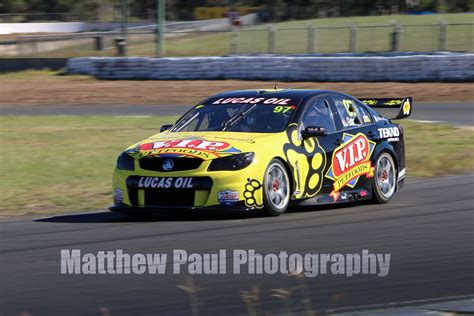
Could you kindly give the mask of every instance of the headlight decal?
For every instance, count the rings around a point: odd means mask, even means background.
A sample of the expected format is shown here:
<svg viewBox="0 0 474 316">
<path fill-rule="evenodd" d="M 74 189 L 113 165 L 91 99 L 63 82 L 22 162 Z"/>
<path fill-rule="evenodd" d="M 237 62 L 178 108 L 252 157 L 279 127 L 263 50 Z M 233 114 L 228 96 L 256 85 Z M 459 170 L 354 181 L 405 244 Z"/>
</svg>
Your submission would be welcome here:
<svg viewBox="0 0 474 316">
<path fill-rule="evenodd" d="M 208 167 L 208 171 L 239 170 L 243 169 L 249 166 L 254 160 L 255 156 L 253 152 L 248 152 L 246 153 L 236 154 L 225 157 L 213 159 Z"/>
<path fill-rule="evenodd" d="M 117 162 L 117 169 L 124 170 L 134 171 L 135 167 L 134 166 L 135 161 L 133 157 L 128 154 L 124 152 L 118 157 Z"/>
</svg>

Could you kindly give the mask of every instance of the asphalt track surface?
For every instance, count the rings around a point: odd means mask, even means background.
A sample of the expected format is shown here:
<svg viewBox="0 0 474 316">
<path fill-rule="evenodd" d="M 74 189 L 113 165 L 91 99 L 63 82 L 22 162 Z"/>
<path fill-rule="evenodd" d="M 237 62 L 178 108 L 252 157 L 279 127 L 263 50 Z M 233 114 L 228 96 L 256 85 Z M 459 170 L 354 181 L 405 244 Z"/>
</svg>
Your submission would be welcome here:
<svg viewBox="0 0 474 316">
<path fill-rule="evenodd" d="M 138 105 L 122 106 L 91 106 L 41 106 L 21 107 L 9 106 L 0 107 L 0 115 L 127 115 L 139 116 L 142 115 L 158 115 L 162 116 L 177 115 L 182 115 L 191 106 L 179 105 L 136 106 Z M 426 102 L 417 103 L 415 100 L 411 119 L 427 121 L 434 121 L 445 122 L 457 125 L 473 125 L 474 119 L 474 104 L 467 102 L 450 102 L 446 103 Z"/>
<path fill-rule="evenodd" d="M 1 315 L 18 315 L 25 310 L 31 315 L 93 315 L 106 311 L 113 315 L 190 315 L 191 311 L 188 295 L 177 286 L 185 283 L 189 274 L 184 270 L 179 274 L 172 274 L 170 261 L 164 275 L 60 275 L 60 249 L 80 249 L 82 253 L 122 249 L 127 253 L 167 253 L 170 257 L 174 248 L 203 254 L 227 248 L 227 260 L 231 263 L 232 249 L 253 249 L 264 254 L 286 251 L 290 253 L 360 253 L 363 248 L 375 253 L 391 253 L 389 276 L 359 275 L 348 277 L 341 275 L 320 275 L 314 278 L 302 278 L 277 274 L 267 275 L 232 274 L 230 268 L 225 275 L 193 275 L 194 284 L 201 289 L 197 294 L 198 306 L 201 315 L 247 314 L 247 309 L 241 298 L 241 291 L 248 291 L 254 286 L 259 288 L 259 311 L 283 312 L 284 308 L 281 300 L 271 296 L 271 289 L 295 287 L 304 279 L 314 310 L 320 312 L 418 300 L 450 298 L 471 295 L 474 291 L 474 246 L 473 242 L 474 204 L 474 178 L 472 174 L 430 179 L 408 179 L 405 188 L 387 205 L 353 205 L 338 207 L 312 207 L 294 210 L 280 217 L 272 218 L 258 216 L 254 214 L 188 214 L 162 215 L 146 221 L 134 220 L 105 210 L 91 213 L 0 221 Z M 303 312 L 303 289 L 295 289 L 291 295 L 290 307 L 293 312 Z"/>
<path fill-rule="evenodd" d="M 280 299 L 271 296 L 273 289 L 296 287 L 304 280 L 315 311 L 324 313 L 330 310 L 343 311 L 391 304 L 400 305 L 407 301 L 436 299 L 449 300 L 474 295 L 474 175 L 463 175 L 436 179 L 408 180 L 405 188 L 387 206 L 370 205 L 308 208 L 293 210 L 280 218 L 267 218 L 252 214 L 183 214 L 158 216 L 149 221 L 135 220 L 107 211 L 30 219 L 0 221 L 0 315 L 17 315 L 25 310 L 32 315 L 85 315 L 111 313 L 111 315 L 190 314 L 189 296 L 178 285 L 184 284 L 189 276 L 184 269 L 182 274 L 172 274 L 170 262 L 164 275 L 60 275 L 60 249 L 80 249 L 83 253 L 121 249 L 128 253 L 166 253 L 170 258 L 174 248 L 202 254 L 227 249 L 227 260 L 230 265 L 233 249 L 253 249 L 263 254 L 285 251 L 289 253 L 360 253 L 363 248 L 373 253 L 391 253 L 390 271 L 388 277 L 362 276 L 320 275 L 314 278 L 302 278 L 279 275 L 233 275 L 229 266 L 227 275 L 192 275 L 196 287 L 203 289 L 197 293 L 199 312 L 205 315 L 248 314 L 241 297 L 241 291 L 248 291 L 255 286 L 259 289 L 258 311 L 283 312 L 285 307 Z M 180 115 L 190 106 L 105 106 L 43 107 L 0 107 L 0 115 Z M 473 125 L 474 113 L 471 103 L 417 103 L 412 119 L 428 121 L 440 121 L 458 125 Z M 303 289 L 294 289 L 289 302 L 292 312 L 303 312 Z"/>
</svg>

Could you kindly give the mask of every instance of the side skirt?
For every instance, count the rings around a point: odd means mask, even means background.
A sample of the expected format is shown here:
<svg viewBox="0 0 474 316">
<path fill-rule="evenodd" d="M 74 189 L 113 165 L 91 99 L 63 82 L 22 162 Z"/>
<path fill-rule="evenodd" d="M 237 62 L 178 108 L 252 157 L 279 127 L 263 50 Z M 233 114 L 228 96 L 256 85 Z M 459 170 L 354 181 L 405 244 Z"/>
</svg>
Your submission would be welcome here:
<svg viewBox="0 0 474 316">
<path fill-rule="evenodd" d="M 327 194 L 322 194 L 309 198 L 297 200 L 292 201 L 291 205 L 298 206 L 325 205 L 323 204 L 336 204 L 352 202 L 369 200 L 372 198 L 372 194 L 370 191 L 363 189 L 356 189 L 358 190 L 344 191 L 341 192 L 336 202 L 331 195 Z"/>
</svg>

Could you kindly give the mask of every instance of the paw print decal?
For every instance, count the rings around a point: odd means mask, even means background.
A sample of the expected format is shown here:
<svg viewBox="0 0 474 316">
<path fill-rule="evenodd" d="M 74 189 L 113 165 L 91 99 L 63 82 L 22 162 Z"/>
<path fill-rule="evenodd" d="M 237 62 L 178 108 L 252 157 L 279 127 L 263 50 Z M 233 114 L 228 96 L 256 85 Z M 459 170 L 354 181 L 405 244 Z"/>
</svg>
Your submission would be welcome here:
<svg viewBox="0 0 474 316">
<path fill-rule="evenodd" d="M 263 203 L 261 200 L 262 196 L 262 192 L 257 192 L 262 190 L 262 185 L 258 180 L 249 178 L 246 183 L 244 193 L 243 193 L 245 200 L 245 205 L 248 207 L 262 208 L 263 207 Z M 258 195 L 255 193 L 259 193 Z"/>
<path fill-rule="evenodd" d="M 292 169 L 294 177 L 296 196 L 301 198 L 306 197 L 311 197 L 317 194 L 321 189 L 324 178 L 323 172 L 326 166 L 326 155 L 317 138 L 311 138 L 304 140 L 298 138 L 298 129 L 296 123 L 287 130 L 288 142 L 284 145 L 283 149 L 288 163 Z"/>
</svg>

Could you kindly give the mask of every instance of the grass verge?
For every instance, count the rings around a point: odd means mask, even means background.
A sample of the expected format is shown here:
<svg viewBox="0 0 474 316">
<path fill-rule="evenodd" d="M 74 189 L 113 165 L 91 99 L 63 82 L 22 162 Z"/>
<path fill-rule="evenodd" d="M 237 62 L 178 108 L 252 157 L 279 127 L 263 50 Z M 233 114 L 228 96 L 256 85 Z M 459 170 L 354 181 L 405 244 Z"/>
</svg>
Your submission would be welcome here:
<svg viewBox="0 0 474 316">
<path fill-rule="evenodd" d="M 162 124 L 173 122 L 176 117 L 136 117 L 85 116 L 81 117 L 55 116 L 1 116 L 0 121 L 0 190 L 1 194 L 0 209 L 0 217 L 4 217 L 40 213 L 60 213 L 68 211 L 80 211 L 104 208 L 111 204 L 111 177 L 117 155 L 126 147 L 156 132 Z M 474 170 L 473 160 L 472 130 L 454 128 L 447 126 L 403 121 L 406 134 L 407 158 L 407 176 L 431 176 Z"/>
<path fill-rule="evenodd" d="M 117 156 L 127 146 L 155 133 L 162 124 L 174 122 L 174 119 L 163 117 L 135 118 L 112 117 L 22 116 L 2 116 L 0 120 L 0 172 L 1 176 L 0 187 L 1 196 L 0 209 L 0 216 L 20 215 L 36 213 L 54 213 L 105 208 L 110 202 L 112 172 Z"/>
</svg>

